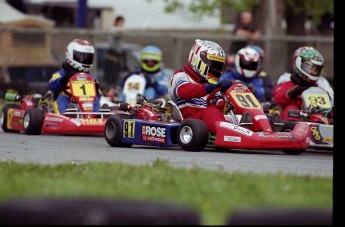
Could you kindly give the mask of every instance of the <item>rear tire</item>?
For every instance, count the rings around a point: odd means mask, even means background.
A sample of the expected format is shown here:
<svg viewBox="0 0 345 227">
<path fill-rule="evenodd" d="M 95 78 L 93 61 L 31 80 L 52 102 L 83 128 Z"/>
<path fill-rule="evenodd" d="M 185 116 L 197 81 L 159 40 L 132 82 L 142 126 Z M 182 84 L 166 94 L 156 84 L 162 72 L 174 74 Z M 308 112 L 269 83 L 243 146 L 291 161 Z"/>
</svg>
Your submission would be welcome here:
<svg viewBox="0 0 345 227">
<path fill-rule="evenodd" d="M 123 133 L 122 120 L 125 119 L 133 119 L 133 117 L 129 115 L 121 114 L 114 114 L 109 117 L 106 122 L 104 132 L 104 136 L 108 144 L 112 147 L 130 147 L 133 145 L 121 142 L 122 136 L 123 138 Z"/>
<path fill-rule="evenodd" d="M 19 105 L 13 104 L 6 104 L 2 109 L 0 117 L 0 121 L 2 129 L 5 132 L 19 132 L 18 130 L 14 130 L 10 129 L 7 127 L 8 119 L 8 110 L 11 109 L 19 109 Z"/>
<path fill-rule="evenodd" d="M 25 133 L 28 135 L 39 135 L 41 134 L 42 126 L 44 118 L 44 111 L 38 108 L 28 108 L 24 114 L 24 122 L 23 122 Z"/>
<path fill-rule="evenodd" d="M 183 149 L 187 151 L 202 151 L 205 147 L 207 143 L 208 139 L 208 129 L 205 123 L 202 121 L 198 119 L 187 119 L 182 122 L 178 129 L 178 143 L 181 147 Z"/>
</svg>

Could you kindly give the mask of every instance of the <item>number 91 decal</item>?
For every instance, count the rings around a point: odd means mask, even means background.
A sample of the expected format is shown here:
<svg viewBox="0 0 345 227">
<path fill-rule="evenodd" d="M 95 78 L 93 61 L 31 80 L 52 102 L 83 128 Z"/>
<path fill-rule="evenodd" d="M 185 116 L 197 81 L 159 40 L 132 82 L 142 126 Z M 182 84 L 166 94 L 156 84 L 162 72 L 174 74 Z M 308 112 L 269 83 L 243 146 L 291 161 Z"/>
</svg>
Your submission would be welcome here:
<svg viewBox="0 0 345 227">
<path fill-rule="evenodd" d="M 261 105 L 260 104 L 252 93 L 241 93 L 233 92 L 235 93 L 231 93 L 231 95 L 236 103 L 242 107 L 245 108 L 261 109 Z"/>
</svg>

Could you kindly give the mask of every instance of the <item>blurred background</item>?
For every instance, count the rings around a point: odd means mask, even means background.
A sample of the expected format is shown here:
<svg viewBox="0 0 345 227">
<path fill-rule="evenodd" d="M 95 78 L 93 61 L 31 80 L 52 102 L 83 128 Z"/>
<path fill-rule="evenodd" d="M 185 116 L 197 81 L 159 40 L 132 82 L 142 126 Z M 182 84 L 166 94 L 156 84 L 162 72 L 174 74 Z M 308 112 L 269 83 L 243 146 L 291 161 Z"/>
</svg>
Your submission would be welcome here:
<svg viewBox="0 0 345 227">
<path fill-rule="evenodd" d="M 334 0 L 307 0 L 303 1 L 293 0 L 211 0 L 207 1 L 187 0 L 78 0 L 0 0 L 0 95 L 3 95 L 6 89 L 11 88 L 15 89 L 19 88 L 24 92 L 31 90 L 38 92 L 44 92 L 47 88 L 47 83 L 54 71 L 59 69 L 65 57 L 65 49 L 67 44 L 75 38 L 82 38 L 91 41 L 96 49 L 96 57 L 92 71 L 104 87 L 110 87 L 116 85 L 124 71 L 131 70 L 139 64 L 139 51 L 146 45 L 155 45 L 162 49 L 164 66 L 170 73 L 180 68 L 187 62 L 189 52 L 193 43 L 196 38 L 213 40 L 221 45 L 227 53 L 232 42 L 242 38 L 232 35 L 236 20 L 241 11 L 247 10 L 253 12 L 253 23 L 263 32 L 256 43 L 264 49 L 265 53 L 264 67 L 275 83 L 282 73 L 289 70 L 293 51 L 302 45 L 314 46 L 323 55 L 325 62 L 323 74 L 333 86 L 334 70 Z M 119 65 L 114 75 L 109 75 L 105 72 L 108 49 L 112 48 L 110 40 L 117 35 L 112 28 L 114 19 L 118 16 L 123 16 L 125 20 L 124 29 L 120 36 L 121 50 L 117 56 L 124 63 Z"/>
</svg>

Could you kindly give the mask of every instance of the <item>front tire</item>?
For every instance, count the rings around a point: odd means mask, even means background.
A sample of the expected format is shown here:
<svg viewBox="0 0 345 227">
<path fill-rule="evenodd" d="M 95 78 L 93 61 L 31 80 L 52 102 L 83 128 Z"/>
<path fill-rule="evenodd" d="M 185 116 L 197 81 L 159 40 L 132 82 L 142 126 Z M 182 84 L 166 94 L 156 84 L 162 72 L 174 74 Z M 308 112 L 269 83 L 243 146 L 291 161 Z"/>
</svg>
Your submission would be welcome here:
<svg viewBox="0 0 345 227">
<path fill-rule="evenodd" d="M 114 114 L 107 119 L 105 126 L 104 132 L 104 136 L 108 144 L 112 147 L 130 147 L 133 145 L 121 142 L 122 136 L 123 138 L 123 133 L 122 120 L 125 119 L 134 119 L 130 115 L 126 115 L 122 114 L 118 115 L 119 114 Z"/>
<path fill-rule="evenodd" d="M 39 135 L 41 134 L 42 126 L 44 118 L 44 111 L 38 108 L 28 108 L 24 114 L 24 119 L 23 124 L 25 132 L 28 135 Z"/>
<path fill-rule="evenodd" d="M 198 119 L 187 119 L 182 122 L 178 129 L 178 143 L 181 147 L 183 149 L 187 151 L 202 151 L 205 147 L 207 143 L 208 139 L 208 129 L 205 123 L 202 121 Z"/>
</svg>

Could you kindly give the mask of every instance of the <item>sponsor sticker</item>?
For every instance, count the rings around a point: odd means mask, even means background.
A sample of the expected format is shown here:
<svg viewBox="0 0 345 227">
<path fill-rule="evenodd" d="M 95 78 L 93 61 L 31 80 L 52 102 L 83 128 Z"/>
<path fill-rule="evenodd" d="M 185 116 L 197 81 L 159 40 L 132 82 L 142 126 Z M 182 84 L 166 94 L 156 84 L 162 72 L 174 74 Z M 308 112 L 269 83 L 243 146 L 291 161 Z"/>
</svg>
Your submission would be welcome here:
<svg viewBox="0 0 345 227">
<path fill-rule="evenodd" d="M 60 118 L 50 117 L 46 117 L 45 121 L 46 119 L 46 121 L 57 122 L 61 122 L 64 120 Z"/>
<path fill-rule="evenodd" d="M 96 119 L 92 119 L 92 118 L 90 119 L 80 119 L 80 122 L 83 124 L 98 125 L 102 125 L 103 122 L 102 119 L 98 118 Z"/>
<path fill-rule="evenodd" d="M 241 142 L 241 137 L 233 136 L 224 136 L 224 141 L 227 142 Z"/>
<path fill-rule="evenodd" d="M 257 121 L 263 119 L 267 119 L 267 116 L 265 115 L 258 115 L 253 118 Z"/>
<path fill-rule="evenodd" d="M 77 120 L 79 119 L 71 119 L 70 121 L 76 125 L 79 126 L 81 125 L 80 120 L 81 119 Z"/>
<path fill-rule="evenodd" d="M 142 139 L 143 141 L 152 142 L 166 143 L 166 128 L 164 127 L 154 126 L 142 125 Z"/>
<path fill-rule="evenodd" d="M 247 136 L 250 136 L 254 133 L 250 130 L 237 125 L 231 124 L 233 123 L 225 122 L 221 122 L 220 125 L 220 127 L 227 128 Z"/>
</svg>

